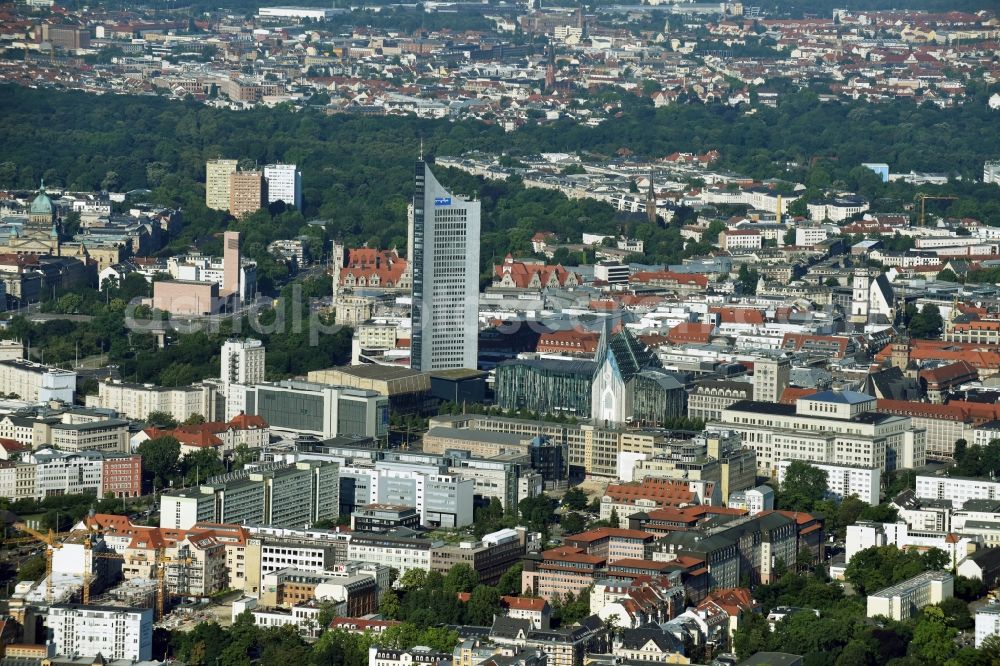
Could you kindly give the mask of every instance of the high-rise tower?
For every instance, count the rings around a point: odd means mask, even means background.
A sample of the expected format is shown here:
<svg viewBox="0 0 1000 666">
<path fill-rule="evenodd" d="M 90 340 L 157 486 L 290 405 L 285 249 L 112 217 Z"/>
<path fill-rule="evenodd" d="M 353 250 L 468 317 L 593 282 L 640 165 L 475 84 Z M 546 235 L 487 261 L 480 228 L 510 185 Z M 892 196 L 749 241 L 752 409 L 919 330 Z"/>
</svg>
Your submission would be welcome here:
<svg viewBox="0 0 1000 666">
<path fill-rule="evenodd" d="M 455 196 L 443 188 L 436 180 L 428 164 L 422 158 L 416 162 L 411 246 L 413 267 L 411 368 L 424 371 L 455 368 L 476 368 L 478 352 L 478 308 L 480 240 L 480 203 Z"/>
</svg>

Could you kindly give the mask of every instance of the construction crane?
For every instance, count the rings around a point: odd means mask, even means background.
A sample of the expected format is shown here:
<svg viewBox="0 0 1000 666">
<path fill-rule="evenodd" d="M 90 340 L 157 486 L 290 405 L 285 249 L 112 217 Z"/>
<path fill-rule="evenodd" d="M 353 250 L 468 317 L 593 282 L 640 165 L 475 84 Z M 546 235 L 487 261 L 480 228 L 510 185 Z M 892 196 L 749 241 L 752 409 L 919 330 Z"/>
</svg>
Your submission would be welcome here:
<svg viewBox="0 0 1000 666">
<path fill-rule="evenodd" d="M 46 584 L 46 603 L 51 606 L 53 593 L 52 588 L 52 562 L 54 550 L 62 548 L 62 543 L 58 541 L 59 534 L 51 529 L 45 534 L 33 529 L 23 522 L 16 522 L 14 525 L 15 529 L 29 534 L 33 539 L 41 542 L 47 545 L 45 552 Z"/>
<path fill-rule="evenodd" d="M 192 559 L 189 557 L 171 557 L 166 555 L 162 546 L 157 551 L 156 559 L 157 573 L 156 620 L 160 620 L 164 616 L 165 608 L 165 601 L 167 594 L 165 580 L 167 565 L 171 563 L 180 563 L 186 567 L 192 565 Z"/>
<path fill-rule="evenodd" d="M 171 557 L 166 555 L 162 547 L 156 550 L 154 564 L 156 571 L 156 620 L 162 619 L 165 612 L 166 597 L 169 593 L 166 589 L 166 571 L 169 564 L 176 563 L 188 566 L 192 564 L 193 560 L 187 557 Z M 88 605 L 90 601 L 90 588 L 95 576 L 89 572 L 84 574 L 84 582 L 82 600 L 83 605 Z M 125 561 L 125 556 L 114 551 L 93 553 L 93 557 L 99 559 L 109 559 Z"/>
<path fill-rule="evenodd" d="M 916 197 L 920 202 L 919 226 L 925 226 L 925 204 L 926 200 L 956 200 L 959 198 L 955 196 L 939 196 L 920 194 Z"/>
</svg>

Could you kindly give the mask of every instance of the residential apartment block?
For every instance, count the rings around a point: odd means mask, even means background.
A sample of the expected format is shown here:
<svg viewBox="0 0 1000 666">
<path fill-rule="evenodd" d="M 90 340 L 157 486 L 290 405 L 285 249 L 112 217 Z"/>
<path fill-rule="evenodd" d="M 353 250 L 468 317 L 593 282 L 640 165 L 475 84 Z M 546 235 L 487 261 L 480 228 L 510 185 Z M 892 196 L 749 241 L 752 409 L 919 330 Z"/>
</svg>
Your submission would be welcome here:
<svg viewBox="0 0 1000 666">
<path fill-rule="evenodd" d="M 65 655 L 94 657 L 101 656 L 109 660 L 147 661 L 152 659 L 153 610 L 149 608 L 141 609 L 121 607 L 68 604 L 59 604 L 50 608 L 45 621 L 52 634 L 52 641 L 58 654 Z"/>
</svg>

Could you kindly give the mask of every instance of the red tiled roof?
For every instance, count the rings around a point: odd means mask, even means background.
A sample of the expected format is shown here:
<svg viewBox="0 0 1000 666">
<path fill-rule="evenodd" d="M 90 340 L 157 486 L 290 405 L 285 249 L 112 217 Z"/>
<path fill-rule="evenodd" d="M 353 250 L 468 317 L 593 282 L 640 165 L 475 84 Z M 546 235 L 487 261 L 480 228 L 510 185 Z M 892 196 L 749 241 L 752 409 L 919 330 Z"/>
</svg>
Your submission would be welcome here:
<svg viewBox="0 0 1000 666">
<path fill-rule="evenodd" d="M 708 283 L 708 277 L 700 274 L 678 273 L 667 271 L 641 271 L 630 275 L 628 282 L 638 284 L 651 284 L 663 286 L 687 286 L 707 287 Z"/>
<path fill-rule="evenodd" d="M 571 352 L 592 353 L 596 351 L 600 337 L 598 333 L 574 330 L 562 330 L 542 334 L 539 338 L 536 348 L 536 352 Z"/>
<path fill-rule="evenodd" d="M 503 263 L 499 265 L 494 265 L 494 275 L 496 280 L 502 280 L 507 274 L 517 288 L 527 288 L 536 274 L 542 287 L 546 286 L 553 277 L 560 286 L 565 286 L 568 278 L 573 277 L 569 282 L 578 284 L 582 282 L 582 278 L 578 275 L 572 273 L 560 265 L 529 264 L 515 261 L 511 255 L 507 255 Z"/>
<path fill-rule="evenodd" d="M 547 603 L 544 599 L 538 598 L 507 596 L 502 596 L 500 600 L 501 606 L 509 609 L 516 610 L 542 612 Z"/>
<path fill-rule="evenodd" d="M 932 385 L 953 384 L 967 381 L 971 381 L 978 378 L 977 370 L 964 360 L 961 360 L 957 362 L 931 369 L 923 370 L 919 372 L 918 377 L 923 380 Z"/>
<path fill-rule="evenodd" d="M 744 308 L 715 306 L 709 308 L 709 313 L 720 314 L 720 322 L 725 323 L 740 323 L 763 324 L 765 321 L 764 314 L 759 310 L 751 308 Z"/>
<path fill-rule="evenodd" d="M 910 359 L 916 361 L 928 361 L 932 360 L 949 361 L 965 360 L 973 366 L 979 369 L 1000 369 L 1000 354 L 995 347 L 988 345 L 930 340 L 911 340 Z M 875 356 L 875 363 L 881 363 L 891 356 L 892 344 L 888 343 Z"/>
<path fill-rule="evenodd" d="M 654 535 L 644 531 L 610 527 L 601 527 L 573 535 L 565 536 L 567 543 L 572 542 L 572 545 L 596 541 L 603 539 L 614 538 L 620 538 L 641 539 L 643 540 L 652 539 Z"/>
<path fill-rule="evenodd" d="M 701 343 L 705 343 L 709 342 L 715 329 L 714 325 L 690 322 L 681 322 L 670 329 L 667 334 L 668 340 L 673 344 L 678 344 L 692 342 Z"/>
<path fill-rule="evenodd" d="M 946 404 L 933 404 L 907 401 L 878 399 L 876 403 L 876 410 L 880 413 L 919 417 L 977 424 L 1000 419 L 1000 404 L 992 404 L 961 401 L 952 401 Z"/>
<path fill-rule="evenodd" d="M 784 404 L 793 404 L 800 398 L 816 393 L 818 391 L 813 388 L 786 387 L 780 396 L 779 403 Z"/>
<path fill-rule="evenodd" d="M 399 257 L 395 250 L 381 250 L 369 248 L 348 249 L 345 261 L 346 265 L 339 270 L 338 279 L 340 284 L 358 284 L 363 280 L 365 285 L 379 287 L 396 287 L 407 268 L 407 261 Z"/>
</svg>

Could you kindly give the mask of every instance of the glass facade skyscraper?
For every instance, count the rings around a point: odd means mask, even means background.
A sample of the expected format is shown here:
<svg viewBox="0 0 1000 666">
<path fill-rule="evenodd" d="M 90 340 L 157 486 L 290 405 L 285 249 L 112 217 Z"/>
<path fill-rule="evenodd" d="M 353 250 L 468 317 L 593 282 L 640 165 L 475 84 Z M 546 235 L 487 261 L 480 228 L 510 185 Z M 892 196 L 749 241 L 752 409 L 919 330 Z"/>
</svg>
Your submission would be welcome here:
<svg viewBox="0 0 1000 666">
<path fill-rule="evenodd" d="M 463 199 L 450 193 L 439 184 L 425 161 L 418 160 L 415 171 L 415 192 L 413 201 L 412 260 L 413 270 L 411 368 L 421 371 L 477 367 L 480 234 L 480 202 Z"/>
</svg>

